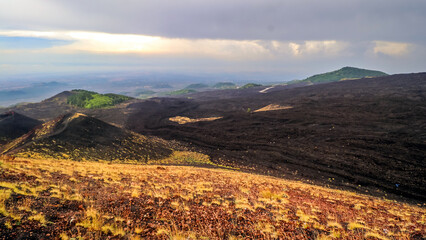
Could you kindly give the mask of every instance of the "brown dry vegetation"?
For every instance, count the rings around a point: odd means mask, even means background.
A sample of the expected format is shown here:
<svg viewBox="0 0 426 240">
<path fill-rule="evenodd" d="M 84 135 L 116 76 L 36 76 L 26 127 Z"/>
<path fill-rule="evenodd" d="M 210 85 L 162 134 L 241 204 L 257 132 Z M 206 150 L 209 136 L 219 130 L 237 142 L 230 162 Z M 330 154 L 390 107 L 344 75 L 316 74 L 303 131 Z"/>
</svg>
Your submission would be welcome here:
<svg viewBox="0 0 426 240">
<path fill-rule="evenodd" d="M 187 117 L 177 116 L 175 117 L 169 118 L 170 121 L 175 122 L 179 124 L 193 123 L 197 122 L 212 121 L 217 120 L 222 118 L 223 117 L 218 117 L 200 118 L 192 119 Z"/>
<path fill-rule="evenodd" d="M 260 112 L 271 111 L 282 110 L 294 108 L 291 106 L 281 106 L 277 104 L 271 104 L 269 105 L 268 105 L 259 109 L 258 109 L 253 112 Z"/>
<path fill-rule="evenodd" d="M 298 182 L 227 170 L 177 166 L 156 166 L 58 160 L 18 158 L 12 161 L 0 160 L 0 239 L 71 239 L 237 239 L 422 239 L 425 235 L 425 220 L 426 212 L 424 208 L 342 191 L 328 189 Z"/>
</svg>

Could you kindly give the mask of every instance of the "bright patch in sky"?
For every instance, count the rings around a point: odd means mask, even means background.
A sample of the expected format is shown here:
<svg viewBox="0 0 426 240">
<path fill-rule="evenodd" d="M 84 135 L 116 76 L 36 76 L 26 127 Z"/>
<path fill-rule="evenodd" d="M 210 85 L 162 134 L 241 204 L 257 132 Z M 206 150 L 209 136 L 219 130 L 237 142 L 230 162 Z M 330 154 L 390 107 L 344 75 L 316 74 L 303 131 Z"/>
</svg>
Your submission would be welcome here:
<svg viewBox="0 0 426 240">
<path fill-rule="evenodd" d="M 78 31 L 29 31 L 15 30 L 13 31 L 0 31 L 0 70 L 5 74 L 11 74 L 26 71 L 34 71 L 39 72 L 56 70 L 79 71 L 84 68 L 96 69 L 96 67 L 110 69 L 114 64 L 116 68 L 131 67 L 137 70 L 138 66 L 160 69 L 193 68 L 199 70 L 215 68 L 224 71 L 276 71 L 300 69 L 300 64 L 309 64 L 320 59 L 335 62 L 336 68 L 347 65 L 363 66 L 367 61 L 376 61 L 385 56 L 394 57 L 409 56 L 410 51 L 425 52 L 424 48 L 410 43 L 383 41 L 367 41 L 355 43 L 347 41 L 331 40 L 289 41 L 267 40 L 202 39 L 180 38 L 172 38 L 134 34 L 118 34 L 98 32 Z M 347 61 L 355 61 L 362 64 L 351 64 Z M 76 64 L 82 68 L 75 68 Z M 366 61 L 361 59 L 367 57 Z"/>
<path fill-rule="evenodd" d="M 37 49 L 50 48 L 54 46 L 66 45 L 71 43 L 71 41 L 52 39 L 48 39 L 33 37 L 8 36 L 0 36 L 0 49 Z"/>
<path fill-rule="evenodd" d="M 122 54 L 161 55 L 188 57 L 197 56 L 233 60 L 250 60 L 271 59 L 283 56 L 295 56 L 299 57 L 316 55 L 320 54 L 323 56 L 333 56 L 338 55 L 345 50 L 347 43 L 333 40 L 321 41 L 306 41 L 299 43 L 281 41 L 249 40 L 207 39 L 193 39 L 171 38 L 130 34 L 116 34 L 93 32 L 46 32 L 24 31 L 11 31 L 9 32 L 0 32 L 1 35 L 11 36 L 6 38 L 11 38 L 28 39 L 27 48 L 33 43 L 35 47 L 41 44 L 36 41 L 46 43 L 44 47 L 50 47 L 49 52 L 65 53 L 90 52 L 97 54 L 109 53 Z M 47 37 L 51 39 L 40 39 L 33 36 Z"/>
<path fill-rule="evenodd" d="M 378 54 L 379 53 L 380 53 L 391 56 L 401 56 L 405 55 L 409 53 L 409 50 L 410 44 L 406 43 L 393 42 L 379 41 L 375 41 L 374 53 Z"/>
</svg>

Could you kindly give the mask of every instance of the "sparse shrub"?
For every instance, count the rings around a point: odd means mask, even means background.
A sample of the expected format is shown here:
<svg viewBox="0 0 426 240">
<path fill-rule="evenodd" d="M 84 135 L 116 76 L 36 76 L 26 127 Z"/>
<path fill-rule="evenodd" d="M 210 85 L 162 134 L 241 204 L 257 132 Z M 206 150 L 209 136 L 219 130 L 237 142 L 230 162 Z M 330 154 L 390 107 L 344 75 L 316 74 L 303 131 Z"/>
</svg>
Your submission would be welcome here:
<svg viewBox="0 0 426 240">
<path fill-rule="evenodd" d="M 240 87 L 240 89 L 245 89 L 250 88 L 263 86 L 261 84 L 251 83 L 247 83 L 249 84 L 245 84 L 245 85 Z"/>
<path fill-rule="evenodd" d="M 45 218 L 45 217 L 42 213 L 38 213 L 38 214 L 30 216 L 28 219 L 28 220 L 32 220 L 40 222 L 42 225 L 46 225 L 47 221 Z"/>
<path fill-rule="evenodd" d="M 7 227 L 5 228 L 12 229 L 12 225 L 10 221 L 7 221 L 3 224 Z"/>
<path fill-rule="evenodd" d="M 0 189 L 0 214 L 4 216 L 8 216 L 9 214 L 6 208 L 5 203 L 6 200 L 9 199 L 10 195 L 11 195 L 11 191 L 8 189 Z"/>
<path fill-rule="evenodd" d="M 107 234 L 110 232 L 113 236 L 119 236 L 117 235 L 124 236 L 126 234 L 122 227 L 121 227 L 114 223 L 115 224 L 108 224 L 101 227 L 102 231 Z"/>
<path fill-rule="evenodd" d="M 78 223 L 77 226 L 81 226 L 88 229 L 93 231 L 93 230 L 97 231 L 101 230 L 101 229 L 103 225 L 103 221 L 99 213 L 95 208 L 91 207 L 92 208 L 88 208 L 85 213 L 86 217 L 85 218 L 82 222 Z"/>
<path fill-rule="evenodd" d="M 348 224 L 348 229 L 353 230 L 357 229 L 361 229 L 368 228 L 362 223 L 356 222 L 352 222 Z"/>
<path fill-rule="evenodd" d="M 165 94 L 171 96 L 176 95 L 182 95 L 191 93 L 195 93 L 196 91 L 197 90 L 189 89 L 182 89 L 180 90 L 172 91 L 168 93 Z"/>
<path fill-rule="evenodd" d="M 329 227 L 336 228 L 340 228 L 341 229 L 342 228 L 341 224 L 340 224 L 336 222 L 328 222 L 327 225 Z"/>
<path fill-rule="evenodd" d="M 368 232 L 365 234 L 365 238 L 372 238 L 382 240 L 387 240 L 390 239 L 379 234 L 372 232 Z"/>
<path fill-rule="evenodd" d="M 69 238 L 66 233 L 61 233 L 59 237 L 60 237 L 61 240 L 69 240 Z"/>
</svg>

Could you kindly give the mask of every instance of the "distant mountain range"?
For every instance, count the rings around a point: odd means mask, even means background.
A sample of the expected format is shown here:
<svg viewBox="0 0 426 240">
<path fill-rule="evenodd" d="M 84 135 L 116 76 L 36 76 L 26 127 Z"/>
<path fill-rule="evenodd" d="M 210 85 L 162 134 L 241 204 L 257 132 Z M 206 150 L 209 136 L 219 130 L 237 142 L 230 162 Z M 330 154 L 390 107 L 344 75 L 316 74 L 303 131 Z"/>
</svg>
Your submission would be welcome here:
<svg viewBox="0 0 426 240">
<path fill-rule="evenodd" d="M 44 99 L 58 92 L 75 88 L 80 88 L 79 85 L 86 86 L 82 89 L 92 88 L 90 89 L 99 89 L 99 87 L 107 91 L 123 94 L 127 96 L 144 99 L 152 97 L 177 96 L 189 94 L 202 91 L 220 89 L 234 89 L 239 87 L 232 81 L 215 81 L 216 84 L 208 85 L 206 79 L 205 82 L 192 82 L 200 79 L 190 79 L 185 80 L 191 83 L 183 89 L 179 88 L 182 86 L 173 86 L 165 82 L 151 83 L 145 83 L 137 79 L 127 79 L 120 81 L 113 81 L 110 83 L 105 80 L 97 80 L 84 85 L 78 84 L 53 81 L 47 82 L 29 83 L 25 86 L 10 86 L 0 90 L 0 108 L 4 108 L 12 104 L 22 104 L 30 102 L 36 102 Z M 356 68 L 352 67 L 345 67 L 337 71 L 315 75 L 306 79 L 287 82 L 287 84 L 297 84 L 300 86 L 358 78 L 382 76 L 387 74 L 382 72 Z M 85 103 L 87 107 L 93 108 L 104 107 L 111 104 L 111 100 L 114 101 L 114 97 L 108 96 L 102 96 L 100 94 Z M 244 88 L 256 86 L 258 85 L 249 83 L 238 88 Z M 98 87 L 92 87 L 93 83 Z M 238 80 L 240 83 L 245 81 Z"/>
<path fill-rule="evenodd" d="M 11 104 L 15 104 L 16 102 L 20 102 L 39 101 L 43 99 L 42 95 L 51 95 L 64 90 L 68 88 L 68 84 L 54 81 L 50 82 L 33 83 L 23 87 L 17 88 L 4 89 L 0 88 L 0 106 L 7 106 Z"/>
</svg>

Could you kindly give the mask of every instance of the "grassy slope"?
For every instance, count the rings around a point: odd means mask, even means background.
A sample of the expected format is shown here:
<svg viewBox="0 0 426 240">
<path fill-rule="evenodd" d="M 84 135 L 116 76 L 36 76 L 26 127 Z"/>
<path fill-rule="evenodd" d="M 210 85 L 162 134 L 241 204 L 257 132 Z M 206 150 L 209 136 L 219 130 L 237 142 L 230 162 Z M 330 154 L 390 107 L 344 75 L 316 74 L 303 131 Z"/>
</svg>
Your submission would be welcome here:
<svg viewBox="0 0 426 240">
<path fill-rule="evenodd" d="M 363 69 L 351 67 L 344 67 L 340 69 L 335 71 L 314 75 L 303 80 L 296 80 L 288 82 L 288 84 L 301 83 L 321 83 L 334 82 L 344 80 L 357 79 L 367 77 L 371 77 L 386 76 L 387 74 L 383 72 L 372 70 Z"/>
<path fill-rule="evenodd" d="M 196 91 L 197 90 L 189 89 L 182 89 L 180 90 L 172 91 L 165 94 L 166 95 L 172 96 L 175 95 L 182 95 L 191 93 L 195 93 Z"/>
<path fill-rule="evenodd" d="M 233 89 L 237 87 L 234 83 L 230 82 L 218 82 L 220 83 L 216 83 L 213 87 L 213 88 L 218 89 Z"/>
<path fill-rule="evenodd" d="M 194 83 L 196 84 L 191 84 L 184 88 L 187 89 L 201 89 L 210 87 L 206 84 L 200 83 Z"/>
<path fill-rule="evenodd" d="M 69 104 L 79 107 L 91 109 L 96 108 L 101 108 L 110 107 L 129 100 L 133 98 L 116 94 L 109 93 L 111 94 L 101 94 L 94 92 L 83 90 L 72 90 L 72 95 L 68 97 L 67 102 Z"/>
<path fill-rule="evenodd" d="M 81 237 L 85 239 L 102 239 L 113 236 L 119 239 L 241 239 L 245 237 L 256 239 L 271 239 L 280 237 L 286 239 L 330 239 L 334 238 L 351 239 L 407 239 L 424 236 L 426 209 L 342 191 L 332 190 L 311 185 L 268 177 L 224 170 L 189 167 L 110 164 L 91 162 L 77 162 L 61 160 L 46 160 L 18 159 L 12 162 L 0 161 L 1 174 L 0 179 L 0 234 L 2 238 L 11 239 L 22 237 L 45 238 L 60 237 L 64 239 Z"/>
<path fill-rule="evenodd" d="M 243 85 L 245 86 L 240 87 L 240 89 L 245 89 L 250 88 L 263 86 L 260 84 L 253 83 L 249 83 L 247 84 Z"/>
</svg>

